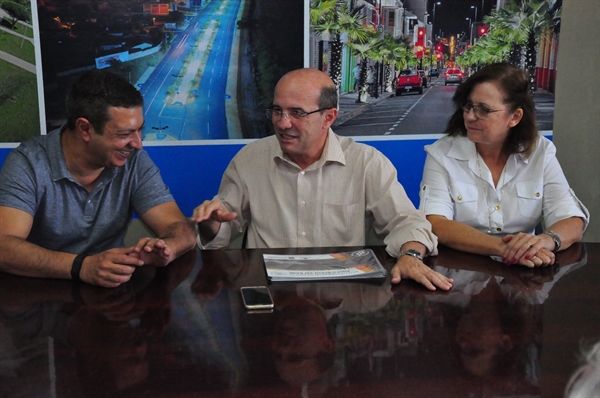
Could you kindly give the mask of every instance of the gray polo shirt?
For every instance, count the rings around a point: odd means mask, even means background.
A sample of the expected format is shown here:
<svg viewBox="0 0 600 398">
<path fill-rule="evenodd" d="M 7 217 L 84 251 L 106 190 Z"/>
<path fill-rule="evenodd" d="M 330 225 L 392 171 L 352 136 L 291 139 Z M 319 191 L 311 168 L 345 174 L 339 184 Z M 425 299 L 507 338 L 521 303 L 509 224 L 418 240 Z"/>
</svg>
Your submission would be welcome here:
<svg viewBox="0 0 600 398">
<path fill-rule="evenodd" d="M 111 248 L 124 246 L 124 236 L 133 211 L 141 215 L 153 207 L 175 200 L 161 178 L 159 170 L 143 149 L 133 152 L 123 167 L 103 170 L 91 193 L 76 182 L 67 169 L 61 143 L 61 131 L 55 130 L 47 135 L 36 137 L 22 144 L 9 154 L 0 172 L 0 205 L 22 210 L 33 216 L 33 225 L 27 241 L 48 249 L 57 251 L 94 254 Z"/>
</svg>

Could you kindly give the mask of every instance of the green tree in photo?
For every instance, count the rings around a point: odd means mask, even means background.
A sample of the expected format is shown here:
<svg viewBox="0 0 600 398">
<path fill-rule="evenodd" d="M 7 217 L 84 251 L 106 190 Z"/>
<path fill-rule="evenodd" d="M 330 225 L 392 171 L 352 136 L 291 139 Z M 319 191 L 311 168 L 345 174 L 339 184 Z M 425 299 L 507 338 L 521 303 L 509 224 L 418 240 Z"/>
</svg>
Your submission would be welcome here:
<svg viewBox="0 0 600 398">
<path fill-rule="evenodd" d="M 311 28 L 320 35 L 325 40 L 329 41 L 331 46 L 330 76 L 340 91 L 342 72 L 341 73 L 342 59 L 342 35 L 346 35 L 349 43 L 365 43 L 372 28 L 367 27 L 362 24 L 365 18 L 362 13 L 363 6 L 354 7 L 354 0 L 348 4 L 343 0 L 313 0 L 311 4 L 310 18 Z"/>
<path fill-rule="evenodd" d="M 540 38 L 544 36 L 548 30 L 556 27 L 560 20 L 561 2 L 554 0 L 526 0 L 522 1 L 510 0 L 504 7 L 494 11 L 484 19 L 489 26 L 489 33 L 483 37 L 462 56 L 456 61 L 463 67 L 479 66 L 501 61 L 508 62 L 516 66 L 521 67 L 529 73 L 531 90 L 535 90 L 535 79 L 537 52 Z"/>
<path fill-rule="evenodd" d="M 21 21 L 25 22 L 30 20 L 30 16 L 29 10 L 24 6 L 15 2 L 10 1 L 6 1 L 2 3 L 1 8 L 10 16 L 11 20 L 11 28 L 14 28 L 17 22 Z"/>
</svg>

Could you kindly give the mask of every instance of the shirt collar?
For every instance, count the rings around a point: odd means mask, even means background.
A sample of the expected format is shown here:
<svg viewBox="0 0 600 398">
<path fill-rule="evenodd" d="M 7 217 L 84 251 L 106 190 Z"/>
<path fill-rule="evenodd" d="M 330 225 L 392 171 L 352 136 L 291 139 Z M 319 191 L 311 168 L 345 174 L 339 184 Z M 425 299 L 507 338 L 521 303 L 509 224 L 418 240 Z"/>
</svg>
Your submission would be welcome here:
<svg viewBox="0 0 600 398">
<path fill-rule="evenodd" d="M 66 166 L 66 161 L 61 142 L 62 133 L 66 130 L 66 124 L 59 129 L 51 131 L 47 136 L 47 146 L 50 168 L 53 181 L 57 181 L 64 178 L 72 180 L 72 177 Z"/>
<path fill-rule="evenodd" d="M 458 160 L 465 160 L 465 161 L 473 159 L 476 157 L 476 148 L 474 143 L 464 136 L 458 136 L 452 141 L 452 145 L 450 149 L 447 154 L 448 157 L 457 159 Z M 518 160 L 526 164 L 528 163 L 528 158 L 522 153 L 518 153 L 516 154 L 512 153 L 509 158 L 513 157 Z"/>
</svg>

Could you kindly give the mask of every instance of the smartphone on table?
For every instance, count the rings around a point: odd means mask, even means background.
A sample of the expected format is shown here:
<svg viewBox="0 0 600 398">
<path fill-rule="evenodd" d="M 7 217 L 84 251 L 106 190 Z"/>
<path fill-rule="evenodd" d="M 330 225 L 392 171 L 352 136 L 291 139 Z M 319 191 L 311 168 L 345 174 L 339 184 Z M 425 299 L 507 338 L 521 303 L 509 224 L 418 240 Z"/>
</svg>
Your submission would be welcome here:
<svg viewBox="0 0 600 398">
<path fill-rule="evenodd" d="M 274 307 L 274 303 L 271 295 L 269 289 L 265 286 L 249 286 L 247 287 L 242 287 L 240 291 L 241 291 L 242 298 L 244 305 L 247 310 L 272 310 Z"/>
</svg>

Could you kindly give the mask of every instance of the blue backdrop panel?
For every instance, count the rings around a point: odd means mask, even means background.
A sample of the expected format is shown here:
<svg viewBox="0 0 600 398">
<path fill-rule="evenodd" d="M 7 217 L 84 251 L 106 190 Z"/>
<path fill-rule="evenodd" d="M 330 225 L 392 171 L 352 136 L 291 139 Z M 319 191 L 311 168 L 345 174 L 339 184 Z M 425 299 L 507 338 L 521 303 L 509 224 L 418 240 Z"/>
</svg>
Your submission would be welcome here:
<svg viewBox="0 0 600 398">
<path fill-rule="evenodd" d="M 170 188 L 175 198 L 185 215 L 190 216 L 194 207 L 206 199 L 210 199 L 217 193 L 222 175 L 232 157 L 240 150 L 243 145 L 230 144 L 224 145 L 216 144 L 214 145 L 184 146 L 149 146 L 145 147 L 151 157 L 160 169 L 164 180 Z M 389 158 L 398 170 L 398 177 L 414 204 L 418 206 L 418 191 L 425 159 L 424 145 L 431 143 L 434 140 L 407 140 L 399 141 L 370 141 L 366 144 L 374 146 Z M 0 163 L 2 165 L 11 148 L 0 148 Z"/>
<path fill-rule="evenodd" d="M 217 193 L 222 174 L 233 156 L 241 149 L 243 145 L 229 145 L 213 145 L 170 147 L 145 147 L 148 152 L 161 171 L 165 181 L 169 186 L 184 214 L 191 215 L 192 209 L 206 199 L 210 199 Z M 398 178 L 405 188 L 410 199 L 418 207 L 418 191 L 425 159 L 424 145 L 432 143 L 431 140 L 381 141 L 371 141 L 366 143 L 375 147 L 387 156 L 398 169 Z"/>
</svg>

